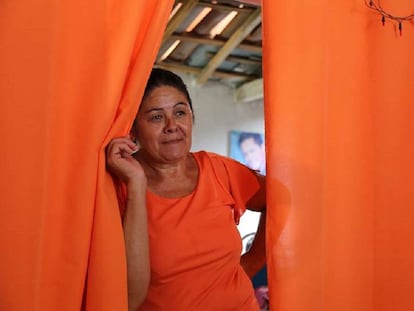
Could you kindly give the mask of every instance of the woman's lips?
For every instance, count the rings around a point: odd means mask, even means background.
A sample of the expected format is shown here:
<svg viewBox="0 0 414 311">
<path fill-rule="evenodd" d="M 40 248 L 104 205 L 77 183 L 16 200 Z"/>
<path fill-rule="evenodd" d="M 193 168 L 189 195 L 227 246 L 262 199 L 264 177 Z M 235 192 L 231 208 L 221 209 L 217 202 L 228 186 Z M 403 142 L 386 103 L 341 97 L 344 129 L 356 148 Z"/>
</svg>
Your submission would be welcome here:
<svg viewBox="0 0 414 311">
<path fill-rule="evenodd" d="M 176 139 L 168 140 L 161 143 L 165 144 L 171 144 L 178 143 L 183 141 L 183 139 L 179 138 L 181 139 Z"/>
</svg>

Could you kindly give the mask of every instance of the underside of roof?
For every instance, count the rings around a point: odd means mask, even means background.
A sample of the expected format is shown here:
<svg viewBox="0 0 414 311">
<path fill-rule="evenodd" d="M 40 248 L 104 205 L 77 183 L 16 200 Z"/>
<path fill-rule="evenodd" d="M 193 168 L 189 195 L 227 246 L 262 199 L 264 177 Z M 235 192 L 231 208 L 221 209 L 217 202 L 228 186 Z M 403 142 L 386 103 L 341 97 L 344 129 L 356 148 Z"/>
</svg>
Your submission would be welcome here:
<svg viewBox="0 0 414 311">
<path fill-rule="evenodd" d="M 254 4 L 231 0 L 214 1 L 196 0 L 181 0 L 175 2 L 162 42 L 156 61 L 156 66 L 178 72 L 192 75 L 197 84 L 201 85 L 208 81 L 217 81 L 233 87 L 239 87 L 244 84 L 262 78 L 262 44 L 261 7 Z"/>
</svg>

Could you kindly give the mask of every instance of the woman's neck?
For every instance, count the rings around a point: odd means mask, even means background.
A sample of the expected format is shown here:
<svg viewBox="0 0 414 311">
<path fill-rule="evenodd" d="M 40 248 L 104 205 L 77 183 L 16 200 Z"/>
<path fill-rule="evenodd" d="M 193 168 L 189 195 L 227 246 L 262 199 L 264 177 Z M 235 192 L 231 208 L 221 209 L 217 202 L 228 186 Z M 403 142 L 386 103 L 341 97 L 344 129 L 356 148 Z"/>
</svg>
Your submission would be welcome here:
<svg viewBox="0 0 414 311">
<path fill-rule="evenodd" d="M 169 178 L 173 178 L 185 174 L 188 164 L 188 158 L 192 156 L 190 154 L 180 159 L 175 160 L 177 161 L 164 162 L 157 159 L 154 159 L 149 155 L 143 151 L 136 154 L 136 158 L 140 163 L 143 167 L 147 178 L 154 178 L 158 179 Z"/>
<path fill-rule="evenodd" d="M 148 157 L 144 152 L 138 153 L 136 157 L 143 167 L 147 178 L 147 184 L 150 191 L 158 195 L 165 197 L 179 197 L 184 196 L 192 192 L 195 188 L 197 184 L 199 171 L 196 161 L 190 153 L 185 157 L 173 162 L 163 162 L 155 161 Z"/>
</svg>

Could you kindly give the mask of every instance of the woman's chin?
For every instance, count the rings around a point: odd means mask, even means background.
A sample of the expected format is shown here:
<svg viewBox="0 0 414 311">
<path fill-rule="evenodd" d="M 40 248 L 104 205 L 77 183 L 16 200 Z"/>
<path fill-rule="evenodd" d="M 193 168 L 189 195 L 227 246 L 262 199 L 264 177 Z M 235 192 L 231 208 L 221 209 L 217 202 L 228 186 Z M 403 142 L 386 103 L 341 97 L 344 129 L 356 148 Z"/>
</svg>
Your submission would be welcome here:
<svg viewBox="0 0 414 311">
<path fill-rule="evenodd" d="M 166 150 L 160 154 L 162 159 L 163 159 L 167 162 L 173 162 L 181 160 L 184 160 L 187 156 L 189 152 L 189 150 L 185 150 L 181 149 L 182 150 L 177 150 L 172 148 L 171 150 Z"/>
</svg>

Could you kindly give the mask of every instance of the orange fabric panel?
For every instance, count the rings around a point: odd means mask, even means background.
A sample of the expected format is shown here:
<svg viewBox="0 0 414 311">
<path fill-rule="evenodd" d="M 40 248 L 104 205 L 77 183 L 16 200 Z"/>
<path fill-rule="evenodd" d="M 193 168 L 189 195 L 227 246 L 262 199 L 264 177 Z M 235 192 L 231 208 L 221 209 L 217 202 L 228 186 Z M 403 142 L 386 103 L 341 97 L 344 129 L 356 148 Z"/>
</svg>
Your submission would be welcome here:
<svg viewBox="0 0 414 311">
<path fill-rule="evenodd" d="M 127 133 L 160 43 L 173 1 L 79 1 L 2 1 L 0 5 L 0 129 L 2 140 L 0 158 L 1 179 L 0 220 L 0 310 L 80 310 L 86 285 L 86 310 L 126 310 L 126 283 L 124 249 L 121 224 L 115 194 L 111 180 L 105 171 L 104 147 L 110 138 Z"/>
<path fill-rule="evenodd" d="M 414 231 L 414 193 L 411 189 L 414 182 L 414 146 L 412 142 L 414 106 L 412 100 L 414 81 L 412 55 L 414 48 L 414 26 L 408 22 L 403 22 L 403 36 L 399 36 L 397 26 L 391 22 L 381 25 L 381 16 L 365 7 L 364 1 L 330 1 L 324 0 L 299 2 L 263 0 L 264 54 L 264 80 L 268 168 L 267 173 L 269 202 L 268 223 L 268 264 L 271 307 L 273 311 L 320 310 L 332 311 L 351 310 L 371 311 L 413 310 L 414 271 L 412 267 L 414 252 L 410 246 Z M 412 4 L 392 1 L 381 1 L 396 16 L 412 14 Z"/>
</svg>

